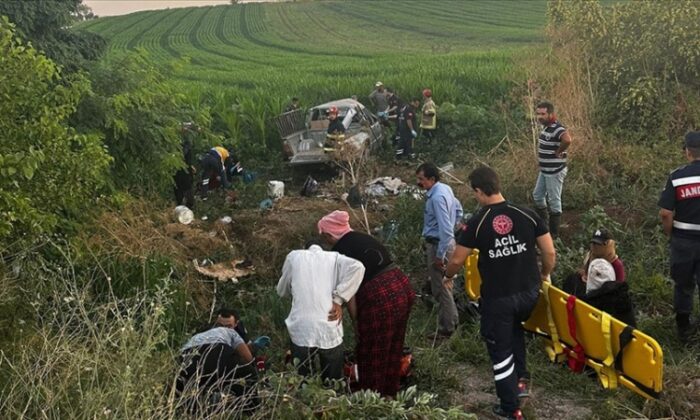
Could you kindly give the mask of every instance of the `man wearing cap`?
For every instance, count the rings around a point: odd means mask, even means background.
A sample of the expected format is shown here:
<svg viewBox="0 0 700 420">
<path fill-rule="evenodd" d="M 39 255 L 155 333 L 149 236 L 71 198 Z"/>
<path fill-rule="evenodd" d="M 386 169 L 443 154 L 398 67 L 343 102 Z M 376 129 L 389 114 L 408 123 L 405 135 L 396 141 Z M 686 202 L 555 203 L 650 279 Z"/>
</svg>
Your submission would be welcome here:
<svg viewBox="0 0 700 420">
<path fill-rule="evenodd" d="M 322 379 L 342 379 L 344 360 L 342 314 L 342 306 L 355 296 L 366 270 L 361 262 L 335 252 L 324 251 L 317 243 L 309 242 L 304 250 L 294 250 L 287 255 L 276 290 L 280 297 L 292 296 L 292 308 L 285 321 L 292 343 L 292 356 L 300 361 L 298 368 L 299 374 L 306 376 L 313 372 L 314 359 L 318 356 L 320 360 L 320 372 Z"/>
<path fill-rule="evenodd" d="M 424 103 L 421 112 L 421 121 L 420 125 L 423 136 L 428 144 L 431 144 L 434 137 L 434 133 L 436 128 L 436 106 L 432 98 L 432 90 L 427 88 L 423 90 L 423 95 Z"/>
<path fill-rule="evenodd" d="M 389 107 L 387 93 L 384 86 L 382 82 L 379 81 L 375 83 L 375 89 L 370 93 L 369 98 L 372 103 L 375 107 L 377 117 L 382 121 L 386 121 L 388 117 L 387 111 Z"/>
<path fill-rule="evenodd" d="M 689 164 L 680 167 L 671 172 L 658 202 L 660 209 L 659 213 L 664 233 L 670 236 L 670 273 L 674 283 L 674 309 L 676 313 L 676 323 L 679 339 L 684 342 L 688 341 L 694 333 L 690 318 L 693 306 L 693 297 L 696 285 L 700 291 L 700 132 L 690 132 L 685 135 L 684 151 Z"/>
<path fill-rule="evenodd" d="M 588 261 L 599 258 L 605 259 L 607 261 L 611 264 L 614 270 L 615 274 L 614 278 L 616 282 L 625 282 L 626 276 L 623 262 L 616 253 L 616 243 L 609 232 L 604 229 L 597 229 L 594 233 L 590 243 L 590 249 L 588 257 Z"/>
<path fill-rule="evenodd" d="M 538 151 L 539 173 L 532 196 L 535 203 L 535 209 L 540 217 L 548 224 L 552 238 L 558 237 L 560 222 L 561 224 L 562 207 L 561 194 L 562 196 L 563 183 L 567 173 L 567 150 L 571 144 L 572 140 L 567 130 L 557 119 L 553 104 L 547 101 L 539 103 L 536 107 L 536 114 L 538 122 L 543 125 L 538 141 Z"/>
</svg>

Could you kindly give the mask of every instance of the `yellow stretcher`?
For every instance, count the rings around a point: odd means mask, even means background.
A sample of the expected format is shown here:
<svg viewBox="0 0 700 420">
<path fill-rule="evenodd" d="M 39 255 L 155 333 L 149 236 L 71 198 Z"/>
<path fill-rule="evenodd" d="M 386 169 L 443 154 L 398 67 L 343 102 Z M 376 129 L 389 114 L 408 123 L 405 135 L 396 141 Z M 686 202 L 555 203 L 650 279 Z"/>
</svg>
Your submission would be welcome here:
<svg viewBox="0 0 700 420">
<path fill-rule="evenodd" d="M 656 340 L 580 300 L 576 300 L 572 310 L 567 311 L 567 303 L 570 295 L 550 284 L 545 282 L 540 292 L 540 297 L 534 310 L 530 317 L 523 325 L 525 329 L 544 337 L 546 341 L 545 348 L 550 360 L 560 362 L 573 355 L 577 342 L 583 347 L 586 364 L 595 370 L 603 387 L 607 389 L 614 389 L 621 385 L 646 398 L 651 399 L 657 398 L 662 390 L 663 364 L 663 352 Z M 465 261 L 465 290 L 470 299 L 479 300 L 481 279 L 477 266 L 478 262 L 478 251 Z M 570 335 L 569 322 L 570 315 L 576 327 L 576 340 Z"/>
</svg>

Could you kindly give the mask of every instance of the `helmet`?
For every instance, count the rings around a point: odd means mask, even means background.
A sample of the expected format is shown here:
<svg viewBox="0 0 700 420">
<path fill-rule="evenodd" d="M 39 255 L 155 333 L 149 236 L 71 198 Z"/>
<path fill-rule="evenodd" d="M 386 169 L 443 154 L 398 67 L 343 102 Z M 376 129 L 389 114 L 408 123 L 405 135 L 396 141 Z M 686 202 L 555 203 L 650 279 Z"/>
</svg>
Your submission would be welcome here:
<svg viewBox="0 0 700 420">
<path fill-rule="evenodd" d="M 375 84 L 375 87 L 379 87 L 383 86 L 383 83 L 381 81 L 377 81 Z"/>
<path fill-rule="evenodd" d="M 339 111 L 337 107 L 338 106 L 330 106 L 328 109 L 328 113 L 337 115 Z"/>
<path fill-rule="evenodd" d="M 432 97 L 432 93 L 431 89 L 425 88 L 422 93 L 424 97 L 428 97 L 428 98 Z"/>
</svg>

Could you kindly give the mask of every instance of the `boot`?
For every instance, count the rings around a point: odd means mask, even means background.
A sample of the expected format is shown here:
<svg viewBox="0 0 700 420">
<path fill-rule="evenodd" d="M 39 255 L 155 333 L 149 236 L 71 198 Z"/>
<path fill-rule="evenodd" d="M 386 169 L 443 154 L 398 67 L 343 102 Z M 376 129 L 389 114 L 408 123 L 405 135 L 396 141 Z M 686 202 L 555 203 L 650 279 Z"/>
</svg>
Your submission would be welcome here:
<svg viewBox="0 0 700 420">
<path fill-rule="evenodd" d="M 678 313 L 676 315 L 676 324 L 678 337 L 682 344 L 687 344 L 690 340 L 693 333 L 693 329 L 690 320 L 690 314 Z"/>
<path fill-rule="evenodd" d="M 536 206 L 535 210 L 538 215 L 542 220 L 546 226 L 549 224 L 549 215 L 548 211 L 546 207 L 541 208 Z"/>
<path fill-rule="evenodd" d="M 553 239 L 555 239 L 558 237 L 560 224 L 561 224 L 561 213 L 550 213 L 549 216 L 549 227 L 550 233 Z"/>
</svg>

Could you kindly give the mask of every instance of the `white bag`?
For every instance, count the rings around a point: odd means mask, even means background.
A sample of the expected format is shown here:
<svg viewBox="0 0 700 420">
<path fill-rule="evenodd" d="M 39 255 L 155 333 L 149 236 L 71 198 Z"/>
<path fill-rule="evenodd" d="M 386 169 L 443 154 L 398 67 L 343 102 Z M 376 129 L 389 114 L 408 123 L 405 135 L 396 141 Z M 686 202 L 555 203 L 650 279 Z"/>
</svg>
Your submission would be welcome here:
<svg viewBox="0 0 700 420">
<path fill-rule="evenodd" d="M 281 181 L 273 181 L 268 181 L 268 193 L 269 197 L 275 200 L 282 198 L 284 195 L 284 183 Z"/>
<path fill-rule="evenodd" d="M 177 221 L 182 224 L 187 225 L 191 223 L 194 219 L 193 211 L 188 208 L 189 207 L 182 205 L 178 205 L 174 210 L 174 214 Z"/>
</svg>

